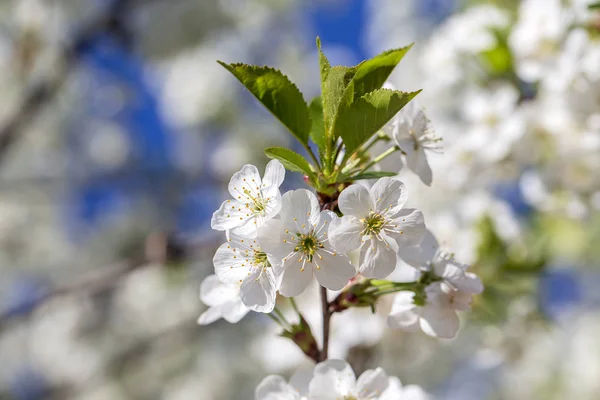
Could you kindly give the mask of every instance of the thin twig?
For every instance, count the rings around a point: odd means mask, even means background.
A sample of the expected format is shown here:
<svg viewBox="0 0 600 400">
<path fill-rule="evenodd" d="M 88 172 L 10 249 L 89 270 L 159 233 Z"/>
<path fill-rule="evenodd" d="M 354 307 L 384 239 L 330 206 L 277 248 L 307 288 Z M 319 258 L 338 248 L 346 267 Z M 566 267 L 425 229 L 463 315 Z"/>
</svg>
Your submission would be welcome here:
<svg viewBox="0 0 600 400">
<path fill-rule="evenodd" d="M 321 302 L 322 306 L 323 326 L 323 341 L 321 350 L 319 356 L 320 361 L 324 361 L 328 359 L 329 338 L 330 334 L 330 326 L 331 314 L 329 308 L 329 303 L 327 297 L 327 290 L 325 287 L 321 287 Z"/>
</svg>

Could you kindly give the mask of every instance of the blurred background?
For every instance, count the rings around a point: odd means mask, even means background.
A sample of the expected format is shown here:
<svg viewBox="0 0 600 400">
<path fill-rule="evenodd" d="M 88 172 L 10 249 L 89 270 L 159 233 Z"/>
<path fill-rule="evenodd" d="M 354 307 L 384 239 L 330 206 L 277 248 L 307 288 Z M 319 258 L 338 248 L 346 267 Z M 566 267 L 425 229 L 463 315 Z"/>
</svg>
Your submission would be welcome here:
<svg viewBox="0 0 600 400">
<path fill-rule="evenodd" d="M 461 262 L 472 263 L 487 287 L 463 320 L 459 337 L 448 342 L 385 328 L 386 303 L 373 315 L 367 310 L 351 310 L 334 317 L 331 356 L 349 359 L 357 372 L 380 365 L 407 384 L 421 384 L 438 399 L 599 399 L 600 387 L 600 10 L 593 0 L 111 0 L 4 0 L 0 1 L 0 379 L 0 400 L 74 399 L 161 399 L 246 400 L 266 373 L 289 374 L 307 362 L 266 316 L 252 313 L 235 326 L 223 321 L 200 327 L 195 320 L 205 309 L 198 297 L 199 283 L 212 272 L 212 255 L 224 236 L 210 230 L 209 218 L 226 196 L 228 178 L 245 163 L 267 164 L 262 151 L 267 146 L 294 146 L 282 128 L 215 60 L 273 65 L 292 78 L 309 100 L 320 92 L 315 40 L 318 35 L 332 64 L 352 65 L 383 50 L 417 43 L 390 79 L 401 90 L 425 89 L 416 100 L 424 107 L 438 136 L 444 137 L 444 153 L 431 158 L 435 183 L 429 188 L 409 173 L 400 173 L 409 188 L 410 204 L 424 211 L 427 225 Z M 309 321 L 319 325 L 315 291 L 298 300 Z M 288 172 L 284 190 L 302 186 L 302 177 Z M 400 170 L 400 160 L 387 158 L 385 170 Z"/>
</svg>

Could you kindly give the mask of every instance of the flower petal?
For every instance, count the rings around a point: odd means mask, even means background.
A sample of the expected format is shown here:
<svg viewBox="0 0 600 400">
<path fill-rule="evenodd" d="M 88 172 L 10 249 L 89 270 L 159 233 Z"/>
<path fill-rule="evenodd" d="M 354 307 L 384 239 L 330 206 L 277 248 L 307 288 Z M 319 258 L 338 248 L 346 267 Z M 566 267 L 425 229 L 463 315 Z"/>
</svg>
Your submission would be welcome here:
<svg viewBox="0 0 600 400">
<path fill-rule="evenodd" d="M 283 296 L 292 297 L 299 295 L 306 289 L 312 280 L 313 274 L 311 266 L 308 262 L 304 263 L 300 261 L 300 255 L 297 254 L 292 257 L 287 259 L 282 265 L 283 271 L 279 291 Z"/>
<path fill-rule="evenodd" d="M 407 331 L 416 331 L 419 327 L 419 320 L 420 316 L 418 311 L 418 307 L 413 302 L 415 293 L 410 291 L 400 291 L 394 298 L 394 299 L 391 311 L 387 319 L 388 326 L 393 329 L 401 329 Z"/>
<path fill-rule="evenodd" d="M 425 185 L 430 186 L 432 181 L 432 171 L 429 165 L 426 155 L 425 150 L 422 146 L 418 146 L 418 148 L 414 151 L 406 152 L 406 162 L 408 166 L 420 179 Z"/>
<path fill-rule="evenodd" d="M 328 360 L 315 365 L 314 374 L 309 386 L 309 398 L 316 400 L 337 400 L 345 396 L 353 394 L 356 384 L 356 380 L 354 372 L 348 363 L 342 360 Z"/>
<path fill-rule="evenodd" d="M 236 247 L 232 240 L 221 245 L 217 250 L 213 258 L 213 262 L 216 275 L 221 282 L 231 284 L 240 283 L 247 277 L 250 270 L 250 261 L 244 252 L 244 251 Z"/>
<path fill-rule="evenodd" d="M 264 270 L 260 268 L 255 268 L 244 280 L 240 288 L 240 292 L 242 303 L 251 310 L 264 313 L 270 313 L 274 309 L 276 298 L 276 283 L 274 274 L 271 267 Z"/>
<path fill-rule="evenodd" d="M 328 231 L 328 240 L 332 247 L 337 251 L 345 254 L 360 247 L 361 243 L 363 225 L 355 216 L 342 216 L 344 217 L 333 219 L 331 222 Z"/>
<path fill-rule="evenodd" d="M 388 388 L 389 380 L 387 375 L 381 367 L 373 370 L 367 370 L 361 374 L 361 375 L 358 379 L 356 386 L 356 391 L 360 398 L 367 398 L 365 399 L 377 398 Z"/>
<path fill-rule="evenodd" d="M 356 274 L 356 268 L 351 264 L 349 259 L 345 255 L 332 252 L 331 249 L 317 251 L 313 259 L 313 269 L 315 277 L 321 286 L 331 290 L 341 290 Z"/>
<path fill-rule="evenodd" d="M 278 189 L 282 183 L 285 177 L 285 169 L 283 165 L 277 160 L 272 160 L 266 165 L 265 172 L 262 183 L 264 192 L 270 192 L 274 189 Z"/>
<path fill-rule="evenodd" d="M 393 247 L 388 244 L 385 240 L 379 240 L 372 237 L 369 241 L 365 242 L 361 248 L 360 259 L 360 273 L 364 276 L 368 278 L 383 279 L 390 275 L 395 269 L 397 262 L 397 257 L 396 252 Z"/>
<path fill-rule="evenodd" d="M 245 164 L 240 171 L 234 173 L 228 185 L 228 190 L 233 198 L 243 203 L 248 203 L 252 202 L 251 197 L 257 195 L 259 192 L 262 184 L 258 169 L 253 165 Z"/>
<path fill-rule="evenodd" d="M 237 201 L 232 200 L 228 200 L 223 202 L 220 208 L 213 213 L 211 220 L 211 228 L 215 230 L 223 231 L 232 229 L 246 224 L 250 218 L 247 214 L 245 205 Z"/>
<path fill-rule="evenodd" d="M 205 278 L 201 284 L 200 289 L 200 298 L 205 305 L 212 306 L 219 306 L 237 297 L 238 289 L 236 285 L 229 285 L 221 282 L 216 275 L 210 275 Z"/>
<path fill-rule="evenodd" d="M 423 215 L 421 211 L 414 209 L 402 209 L 396 216 L 394 220 L 396 226 L 391 230 L 385 229 L 386 234 L 395 240 L 398 246 L 398 252 L 402 251 L 402 248 L 416 246 L 420 245 L 425 236 L 426 228 Z"/>
<path fill-rule="evenodd" d="M 373 202 L 377 211 L 382 212 L 390 218 L 394 218 L 400 212 L 406 201 L 407 197 L 407 192 L 404 183 L 396 178 L 389 177 L 385 177 L 378 180 L 371 188 L 370 193 Z"/>
<path fill-rule="evenodd" d="M 427 305 L 421 309 L 421 313 L 420 326 L 424 333 L 432 337 L 449 338 L 453 338 L 456 334 L 459 328 L 459 320 L 455 311 L 449 307 L 433 305 Z"/>
<path fill-rule="evenodd" d="M 402 384 L 399 378 L 395 377 L 390 377 L 388 380 L 388 386 L 379 399 L 380 400 L 405 400 L 404 396 L 404 392 Z"/>
<path fill-rule="evenodd" d="M 299 189 L 286 192 L 282 197 L 281 219 L 292 227 L 291 231 L 306 234 L 319 222 L 320 214 L 320 209 L 318 201 L 315 195 L 311 192 L 305 189 Z"/>
<path fill-rule="evenodd" d="M 417 268 L 425 265 L 433 260 L 434 260 L 439 248 L 439 245 L 434 235 L 428 230 L 426 230 L 424 238 L 419 246 L 404 247 L 400 249 L 398 255 L 403 261 L 412 266 Z"/>
<path fill-rule="evenodd" d="M 338 199 L 338 206 L 344 215 L 351 215 L 360 218 L 368 216 L 370 212 L 374 210 L 375 206 L 370 195 L 368 190 L 363 186 L 359 184 L 353 184 L 342 191 Z"/>
<path fill-rule="evenodd" d="M 201 314 L 197 321 L 198 324 L 203 325 L 207 325 L 212 323 L 216 321 L 222 317 L 220 307 L 209 307 L 205 312 Z"/>
<path fill-rule="evenodd" d="M 259 229 L 257 239 L 262 251 L 270 255 L 280 262 L 285 257 L 293 251 L 295 245 L 290 242 L 284 242 L 285 227 L 282 220 L 272 219 L 268 221 Z"/>
<path fill-rule="evenodd" d="M 302 396 L 307 396 L 309 391 L 309 384 L 312 379 L 313 375 L 313 367 L 301 369 L 295 372 L 290 379 L 289 384 L 291 386 Z"/>
<path fill-rule="evenodd" d="M 221 311 L 225 320 L 230 323 L 236 323 L 240 321 L 250 310 L 242 303 L 241 298 L 237 298 L 221 306 Z"/>
<path fill-rule="evenodd" d="M 255 400 L 295 400 L 300 399 L 299 394 L 287 383 L 283 377 L 276 375 L 267 376 L 255 389 Z"/>
<path fill-rule="evenodd" d="M 420 386 L 414 385 L 408 385 L 404 387 L 402 395 L 403 395 L 402 400 L 430 400 L 431 398 Z"/>
</svg>

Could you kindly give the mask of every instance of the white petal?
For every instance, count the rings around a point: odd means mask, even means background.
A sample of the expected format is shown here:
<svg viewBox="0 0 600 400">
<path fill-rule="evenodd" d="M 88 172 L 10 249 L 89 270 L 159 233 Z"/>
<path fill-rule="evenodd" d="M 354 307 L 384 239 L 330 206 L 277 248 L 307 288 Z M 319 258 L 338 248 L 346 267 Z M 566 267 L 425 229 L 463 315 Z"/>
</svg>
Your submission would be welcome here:
<svg viewBox="0 0 600 400">
<path fill-rule="evenodd" d="M 270 313 L 274 309 L 276 298 L 275 277 L 271 268 L 268 268 L 264 271 L 259 268 L 254 268 L 250 275 L 245 278 L 240 288 L 240 293 L 243 304 L 251 310 L 264 313 Z"/>
<path fill-rule="evenodd" d="M 387 319 L 388 326 L 393 329 L 401 329 L 407 331 L 414 331 L 418 330 L 420 317 L 418 307 L 413 302 L 414 292 L 408 291 L 400 291 L 394 298 L 394 300 L 391 311 Z"/>
<path fill-rule="evenodd" d="M 313 226 L 319 222 L 320 213 L 320 209 L 318 201 L 315 195 L 311 192 L 305 189 L 299 189 L 286 192 L 282 197 L 281 219 L 287 224 L 290 224 L 294 227 L 293 232 L 307 233 Z"/>
<path fill-rule="evenodd" d="M 247 219 L 243 225 L 232 228 L 231 231 L 233 233 L 241 236 L 245 236 L 249 238 L 255 238 L 257 234 L 259 224 L 258 223 L 259 218 L 251 213 L 250 216 L 246 215 Z"/>
<path fill-rule="evenodd" d="M 266 204 L 266 208 L 264 212 L 260 217 L 263 219 L 258 223 L 261 225 L 265 222 L 276 216 L 280 211 L 282 207 L 282 197 L 278 189 L 272 193 L 268 195 L 268 200 Z"/>
<path fill-rule="evenodd" d="M 473 294 L 479 294 L 483 292 L 484 288 L 483 284 L 478 276 L 472 273 L 468 272 L 465 275 L 464 279 L 462 279 L 456 287 L 461 291 Z"/>
<path fill-rule="evenodd" d="M 359 378 L 356 385 L 356 392 L 363 398 L 371 399 L 372 398 L 378 398 L 388 387 L 388 376 L 381 367 L 374 370 L 366 370 Z"/>
<path fill-rule="evenodd" d="M 283 377 L 276 375 L 270 375 L 265 378 L 257 387 L 255 391 L 255 400 L 295 400 L 300 398 L 297 392 L 287 383 Z"/>
<path fill-rule="evenodd" d="M 245 255 L 244 251 L 232 246 L 236 246 L 232 242 L 228 242 L 221 245 L 217 250 L 213 258 L 213 262 L 216 274 L 220 282 L 232 284 L 242 282 L 247 277 L 250 270 L 250 260 Z"/>
<path fill-rule="evenodd" d="M 432 261 L 435 257 L 439 248 L 439 245 L 436 239 L 430 231 L 426 230 L 424 238 L 420 245 L 418 246 L 405 247 L 400 249 L 398 254 L 403 261 L 412 266 L 417 268 L 423 266 Z"/>
<path fill-rule="evenodd" d="M 375 206 L 367 189 L 363 186 L 359 184 L 353 184 L 342 191 L 338 199 L 338 206 L 344 215 L 351 215 L 360 218 L 368 216 L 370 212 L 374 210 Z"/>
<path fill-rule="evenodd" d="M 402 250 L 403 247 L 419 246 L 425 237 L 426 229 L 422 212 L 414 209 L 402 209 L 397 215 L 396 219 L 394 219 L 395 226 L 393 231 L 386 229 L 386 234 L 395 240 L 398 246 L 398 251 Z"/>
<path fill-rule="evenodd" d="M 250 196 L 259 192 L 262 182 L 257 168 L 253 165 L 247 164 L 242 167 L 242 169 L 234 174 L 229 182 L 228 189 L 233 198 L 243 203 L 249 203 L 252 201 Z"/>
<path fill-rule="evenodd" d="M 290 379 L 289 384 L 302 396 L 307 396 L 309 392 L 309 384 L 312 379 L 313 375 L 313 367 L 301 369 L 295 372 Z"/>
<path fill-rule="evenodd" d="M 201 314 L 199 318 L 197 319 L 197 323 L 201 325 L 207 325 L 212 323 L 221 318 L 222 316 L 221 312 L 220 307 L 209 307 L 205 312 Z"/>
<path fill-rule="evenodd" d="M 459 321 L 455 311 L 448 307 L 431 305 L 427 305 L 421 309 L 421 315 L 420 326 L 424 333 L 432 337 L 449 338 L 453 338 L 456 334 L 459 328 Z"/>
<path fill-rule="evenodd" d="M 225 320 L 230 323 L 236 323 L 240 321 L 250 310 L 245 306 L 243 304 L 240 298 L 236 299 L 231 301 L 221 306 L 221 311 Z"/>
<path fill-rule="evenodd" d="M 401 399 L 404 400 L 431 400 L 431 397 L 420 387 L 416 385 L 408 385 L 404 387 Z"/>
<path fill-rule="evenodd" d="M 379 399 L 380 400 L 405 400 L 403 387 L 399 378 L 395 377 L 390 377 L 388 381 L 388 386 L 387 388 Z"/>
<path fill-rule="evenodd" d="M 250 217 L 245 209 L 245 205 L 239 202 L 229 200 L 222 203 L 221 207 L 213 213 L 211 220 L 211 228 L 215 230 L 223 231 L 235 228 L 246 224 Z"/>
<path fill-rule="evenodd" d="M 329 242 L 336 251 L 345 254 L 360 247 L 361 243 L 361 232 L 363 229 L 363 225 L 355 216 L 342 216 L 344 217 L 333 219 L 331 222 L 328 231 L 328 238 Z"/>
<path fill-rule="evenodd" d="M 295 245 L 290 242 L 284 242 L 285 229 L 283 221 L 275 219 L 272 219 L 268 221 L 259 229 L 257 239 L 261 248 L 265 253 L 269 254 L 279 261 L 279 262 L 291 252 L 293 251 Z"/>
<path fill-rule="evenodd" d="M 430 186 L 432 181 L 432 171 L 430 167 L 423 147 L 419 146 L 417 150 L 410 152 L 406 152 L 406 161 L 408 166 L 421 180 L 426 185 Z"/>
<path fill-rule="evenodd" d="M 356 274 L 356 268 L 351 264 L 349 259 L 345 255 L 329 251 L 320 250 L 315 255 L 313 259 L 314 268 L 313 269 L 315 277 L 321 286 L 331 290 L 341 290 Z"/>
<path fill-rule="evenodd" d="M 356 383 L 355 375 L 348 363 L 342 360 L 327 360 L 315 366 L 313 379 L 311 381 L 309 387 L 309 398 L 312 400 L 337 400 L 353 393 L 355 389 Z"/>
<path fill-rule="evenodd" d="M 236 285 L 229 285 L 221 282 L 216 275 L 210 275 L 205 278 L 201 284 L 200 289 L 200 298 L 205 305 L 212 306 L 219 306 L 237 297 L 238 290 Z"/>
<path fill-rule="evenodd" d="M 301 255 L 297 254 L 292 257 L 287 259 L 282 265 L 283 273 L 282 272 L 281 282 L 279 290 L 282 295 L 288 297 L 293 297 L 302 293 L 308 286 L 312 280 L 313 276 L 313 272 L 311 266 L 308 262 L 305 263 L 299 262 L 300 256 Z"/>
<path fill-rule="evenodd" d="M 382 212 L 388 217 L 393 218 L 399 213 L 405 203 L 407 198 L 407 194 L 404 183 L 396 178 L 389 177 L 385 177 L 378 180 L 373 186 L 370 191 L 371 197 L 377 211 Z"/>
<path fill-rule="evenodd" d="M 397 260 L 396 252 L 393 247 L 383 240 L 378 240 L 372 237 L 370 240 L 365 242 L 361 248 L 360 259 L 360 273 L 364 276 L 368 278 L 383 279 L 390 275 L 394 270 L 396 266 Z"/>
<path fill-rule="evenodd" d="M 282 183 L 285 177 L 285 169 L 283 165 L 277 160 L 271 160 L 266 167 L 265 172 L 262 183 L 265 191 L 270 192 L 273 188 L 278 189 Z"/>
</svg>

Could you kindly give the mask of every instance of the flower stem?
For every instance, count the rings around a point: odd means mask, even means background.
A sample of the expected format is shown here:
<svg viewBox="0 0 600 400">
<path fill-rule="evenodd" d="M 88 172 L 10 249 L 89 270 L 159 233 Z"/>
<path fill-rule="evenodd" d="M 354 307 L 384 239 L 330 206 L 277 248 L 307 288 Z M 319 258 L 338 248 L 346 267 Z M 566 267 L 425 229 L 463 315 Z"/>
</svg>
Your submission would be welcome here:
<svg viewBox="0 0 600 400">
<path fill-rule="evenodd" d="M 328 359 L 329 338 L 330 334 L 330 326 L 331 314 L 329 310 L 329 303 L 327 297 L 327 290 L 325 287 L 321 287 L 321 298 L 323 321 L 323 341 L 322 348 L 319 354 L 319 360 L 324 361 Z"/>
<path fill-rule="evenodd" d="M 292 297 L 290 297 L 290 302 L 293 308 L 298 315 L 300 315 L 300 312 L 296 303 L 295 299 Z"/>
<path fill-rule="evenodd" d="M 308 144 L 304 146 L 314 162 L 315 162 L 317 169 L 320 170 L 320 166 L 319 162 L 314 153 Z"/>
<path fill-rule="evenodd" d="M 373 166 L 387 157 L 395 152 L 400 150 L 401 149 L 397 146 L 393 146 L 384 152 L 379 155 L 375 158 L 363 168 L 358 172 L 360 173 L 366 171 Z"/>
<path fill-rule="evenodd" d="M 281 310 L 279 310 L 276 306 L 274 309 L 275 314 L 280 318 L 282 322 L 282 325 L 285 329 L 285 325 L 287 325 L 287 327 L 291 327 L 291 325 L 286 319 L 284 315 Z"/>
</svg>

